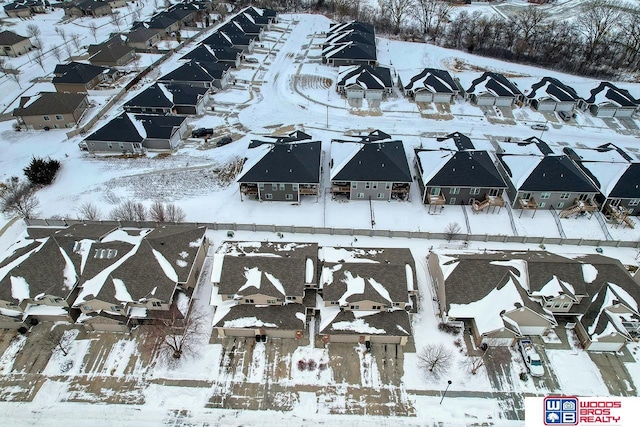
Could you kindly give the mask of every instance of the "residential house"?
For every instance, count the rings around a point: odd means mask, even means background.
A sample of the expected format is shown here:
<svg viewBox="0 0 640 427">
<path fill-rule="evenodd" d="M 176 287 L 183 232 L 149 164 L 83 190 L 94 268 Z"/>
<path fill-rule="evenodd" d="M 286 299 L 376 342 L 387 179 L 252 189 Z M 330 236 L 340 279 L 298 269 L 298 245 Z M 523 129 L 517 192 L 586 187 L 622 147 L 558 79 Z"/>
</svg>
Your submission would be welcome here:
<svg viewBox="0 0 640 427">
<path fill-rule="evenodd" d="M 242 50 L 243 54 L 247 53 L 252 54 L 255 43 L 255 41 L 247 36 L 241 34 L 233 37 L 233 38 L 221 31 L 216 31 L 204 40 L 201 43 L 213 48 L 228 47 Z"/>
<path fill-rule="evenodd" d="M 243 31 L 236 27 L 228 27 L 223 30 L 218 31 L 208 38 L 213 38 L 215 34 L 219 34 L 229 40 L 234 48 L 242 49 L 245 53 L 252 53 L 254 48 L 255 44 L 256 37 L 245 34 Z"/>
<path fill-rule="evenodd" d="M 577 214 L 592 213 L 598 210 L 598 206 L 595 200 L 598 190 L 591 181 L 577 165 L 565 154 L 556 154 L 543 140 L 533 137 L 520 142 L 500 142 L 497 154 L 499 161 L 497 165 L 507 185 L 507 193 L 514 209 L 531 209 L 535 212 L 538 208 L 555 209 L 560 210 L 561 217 Z"/>
<path fill-rule="evenodd" d="M 103 67 L 76 62 L 72 62 L 67 64 L 60 64 L 56 65 L 52 82 L 58 92 L 79 93 L 85 93 L 89 90 L 97 88 L 99 84 L 110 83 L 117 79 L 119 75 L 119 71 Z"/>
<path fill-rule="evenodd" d="M 526 97 L 526 101 L 535 109 L 539 111 L 557 111 L 572 112 L 577 106 L 580 98 L 574 89 L 564 84 L 555 78 L 545 77 L 539 82 L 534 84 Z"/>
<path fill-rule="evenodd" d="M 390 139 L 389 135 L 384 134 L 384 140 L 371 137 L 365 137 L 359 142 L 332 140 L 331 145 L 330 175 L 331 179 L 331 190 L 334 197 L 345 197 L 351 200 L 408 200 L 412 178 L 403 144 L 401 140 L 385 140 Z"/>
<path fill-rule="evenodd" d="M 197 47 L 180 58 L 180 59 L 191 60 L 195 60 L 199 62 L 213 62 L 228 63 L 233 68 L 238 68 L 240 65 L 243 57 L 242 50 L 236 48 L 224 46 L 225 47 L 214 47 L 204 44 L 202 44 Z"/>
<path fill-rule="evenodd" d="M 136 154 L 141 153 L 145 150 L 155 150 L 168 151 L 177 149 L 186 135 L 188 122 L 183 116 L 137 115 L 122 113 L 83 140 L 79 145 L 82 150 L 94 153 L 125 153 Z"/>
<path fill-rule="evenodd" d="M 181 28 L 181 20 L 173 16 L 171 16 L 165 12 L 162 12 L 158 14 L 153 16 L 144 26 L 155 31 L 159 33 L 163 36 L 168 36 L 173 34 Z"/>
<path fill-rule="evenodd" d="M 199 86 L 211 89 L 225 89 L 230 83 L 232 77 L 229 71 L 230 65 L 227 63 L 201 62 L 192 59 L 191 61 L 166 74 L 158 79 L 158 82 L 169 84 L 173 84 L 177 83 L 188 84 L 194 86 Z"/>
<path fill-rule="evenodd" d="M 361 98 L 381 100 L 392 93 L 393 85 L 390 68 L 384 67 L 379 67 L 363 65 L 358 66 L 340 67 L 336 89 L 339 93 L 348 98 Z"/>
<path fill-rule="evenodd" d="M 170 319 L 175 327 L 180 325 L 176 321 L 187 315 L 188 299 L 182 292 L 189 293 L 195 286 L 201 271 L 209 244 L 205 236 L 206 229 L 202 227 L 175 225 L 167 225 L 152 229 L 118 229 L 99 240 L 77 242 L 77 256 L 81 261 L 78 269 L 80 280 L 78 294 L 72 306 L 82 311 L 78 321 L 89 330 L 126 331 L 133 325 L 151 323 Z M 178 298 L 186 299 L 186 304 L 178 304 Z"/>
<path fill-rule="evenodd" d="M 623 150 L 612 143 L 608 143 L 593 149 L 573 149 L 567 148 L 563 150 L 582 170 L 592 181 L 600 191 L 595 200 L 601 207 L 601 211 L 613 222 L 626 225 L 632 228 L 636 225 L 628 216 L 632 215 L 636 216 L 640 215 L 640 172 L 640 163 Z"/>
<path fill-rule="evenodd" d="M 46 13 L 46 5 L 49 3 L 42 0 L 17 0 L 13 2 L 8 4 L 3 7 L 5 12 L 9 18 L 28 18 L 32 17 L 36 13 Z"/>
<path fill-rule="evenodd" d="M 133 60 L 136 56 L 135 49 L 127 45 L 114 43 L 103 47 L 98 51 L 90 56 L 88 59 L 92 65 L 99 65 L 112 67 L 117 66 L 122 66 Z"/>
<path fill-rule="evenodd" d="M 417 308 L 409 295 L 414 295 L 416 281 L 414 260 L 409 249 L 393 248 L 362 248 L 322 247 L 319 252 L 321 271 L 319 283 L 320 326 L 319 333 L 325 342 L 344 342 L 377 343 L 405 345 L 411 335 L 411 324 L 408 311 Z"/>
<path fill-rule="evenodd" d="M 111 6 L 108 1 L 96 0 L 82 0 L 73 2 L 62 5 L 66 16 L 83 17 L 85 16 L 98 17 L 109 15 L 113 12 Z"/>
<path fill-rule="evenodd" d="M 351 21 L 343 23 L 331 23 L 329 28 L 328 35 L 336 34 L 336 33 L 354 30 L 366 33 L 375 34 L 375 30 L 372 24 L 356 21 Z"/>
<path fill-rule="evenodd" d="M 376 46 L 375 34 L 352 29 L 334 33 L 328 36 L 325 41 L 323 45 L 323 50 L 330 46 L 333 46 L 353 42 L 372 46 Z"/>
<path fill-rule="evenodd" d="M 195 27 L 195 22 L 198 17 L 199 13 L 199 9 L 195 5 L 187 3 L 177 3 L 170 6 L 164 14 L 169 17 L 178 20 L 180 23 L 180 27 Z"/>
<path fill-rule="evenodd" d="M 157 43 L 161 41 L 161 34 L 149 28 L 142 26 L 133 30 L 127 34 L 126 39 L 126 44 L 131 47 L 137 49 L 141 51 L 145 51 L 154 47 Z"/>
<path fill-rule="evenodd" d="M 220 30 L 224 31 L 229 26 L 235 26 L 240 30 L 246 35 L 254 38 L 260 41 L 263 39 L 264 32 L 265 30 L 263 26 L 256 24 L 252 17 L 241 13 L 232 18 L 229 22 L 221 27 Z"/>
<path fill-rule="evenodd" d="M 247 8 L 236 15 L 236 17 L 242 17 L 241 19 L 245 19 L 249 22 L 262 28 L 267 31 L 271 30 L 272 19 L 268 17 L 259 15 L 260 14 L 255 14 L 247 13 Z"/>
<path fill-rule="evenodd" d="M 77 286 L 79 282 L 79 276 L 77 268 L 80 263 L 80 257 L 74 254 L 78 242 L 104 235 L 113 230 L 114 226 L 96 225 L 76 225 L 61 231 L 55 228 L 29 228 L 27 234 L 16 244 L 11 247 L 11 251 L 2 262 L 2 270 L 0 281 L 0 326 L 13 329 L 29 324 L 35 324 L 41 321 L 61 321 L 74 322 L 78 314 L 71 307 L 77 295 Z"/>
<path fill-rule="evenodd" d="M 445 322 L 463 322 L 470 330 L 476 344 L 510 345 L 516 337 L 532 335 L 545 335 L 559 323 L 559 317 L 575 325 L 574 329 L 583 347 L 589 351 L 620 351 L 624 345 L 640 335 L 640 316 L 637 305 L 640 298 L 640 289 L 619 261 L 598 255 L 565 257 L 541 251 L 524 252 L 496 252 L 489 254 L 453 254 L 429 253 L 428 264 L 436 291 L 440 314 Z"/>
<path fill-rule="evenodd" d="M 416 70 L 406 70 L 398 72 L 398 86 L 406 96 L 413 99 L 417 102 L 429 103 L 428 102 L 453 104 L 455 98 L 460 91 L 459 84 L 453 79 L 448 71 L 439 69 L 426 68 L 416 73 Z"/>
<path fill-rule="evenodd" d="M 632 96 L 627 90 L 620 88 L 609 82 L 601 82 L 598 86 L 590 91 L 587 96 L 579 100 L 578 107 L 582 110 L 589 110 L 593 116 L 600 117 L 630 117 L 639 109 L 640 101 Z"/>
<path fill-rule="evenodd" d="M 278 22 L 278 16 L 276 11 L 272 9 L 266 8 L 259 8 L 251 6 L 246 8 L 240 13 L 245 13 L 250 15 L 254 18 L 254 22 L 262 26 L 266 26 L 268 31 L 270 24 Z M 265 25 L 265 21 L 267 22 Z"/>
<path fill-rule="evenodd" d="M 173 95 L 164 84 L 155 83 L 150 86 L 133 97 L 123 105 L 123 109 L 127 112 L 131 113 L 154 114 L 164 115 L 177 113 L 173 99 Z"/>
<path fill-rule="evenodd" d="M 523 101 L 523 94 L 514 83 L 510 81 L 502 74 L 491 72 L 485 72 L 479 77 L 473 80 L 470 86 L 465 92 L 465 99 L 468 99 L 475 104 L 481 106 L 510 107 Z"/>
<path fill-rule="evenodd" d="M 50 130 L 48 129 L 69 128 L 74 127 L 80 120 L 84 112 L 89 106 L 88 100 L 86 94 L 47 92 L 43 92 L 39 94 L 31 97 L 21 97 L 19 107 L 13 110 L 13 116 L 17 118 L 19 126 L 30 130 L 39 129 Z"/>
<path fill-rule="evenodd" d="M 321 141 L 268 142 L 260 141 L 252 141 L 247 152 L 243 168 L 237 179 L 241 194 L 262 201 L 283 201 L 299 203 L 304 195 L 319 196 L 321 160 Z"/>
<path fill-rule="evenodd" d="M 334 45 L 330 45 L 326 48 L 322 50 L 322 63 L 333 66 L 360 65 L 371 65 L 373 66 L 377 64 L 377 58 L 376 47 L 366 44 L 354 42 L 347 42 L 349 43 Z"/>
<path fill-rule="evenodd" d="M 212 295 L 212 303 L 215 307 L 213 325 L 219 337 L 234 336 L 255 337 L 264 341 L 268 337 L 301 339 L 306 328 L 306 315 L 315 313 L 317 278 L 317 263 L 318 247 L 316 243 L 252 242 L 224 242 L 217 250 L 214 256 L 212 278 L 214 289 Z"/>
<path fill-rule="evenodd" d="M 455 132 L 440 140 L 430 148 L 415 149 L 415 168 L 423 203 L 428 204 L 430 209 L 439 206 L 461 204 L 470 204 L 474 213 L 487 209 L 487 213 L 496 207 L 501 208 L 505 203 L 503 194 L 507 187 L 488 152 L 484 150 L 475 149 L 470 139 L 465 135 Z"/>
<path fill-rule="evenodd" d="M 28 37 L 24 37 L 13 32 L 5 30 L 5 31 L 0 32 L 0 55 L 14 57 L 27 53 L 34 49 L 34 47 Z"/>
<path fill-rule="evenodd" d="M 164 86 L 173 97 L 174 109 L 174 114 L 181 115 L 198 116 L 203 115 L 205 111 L 213 102 L 210 92 L 207 88 L 200 86 L 196 86 L 189 84 L 168 84 Z"/>
</svg>

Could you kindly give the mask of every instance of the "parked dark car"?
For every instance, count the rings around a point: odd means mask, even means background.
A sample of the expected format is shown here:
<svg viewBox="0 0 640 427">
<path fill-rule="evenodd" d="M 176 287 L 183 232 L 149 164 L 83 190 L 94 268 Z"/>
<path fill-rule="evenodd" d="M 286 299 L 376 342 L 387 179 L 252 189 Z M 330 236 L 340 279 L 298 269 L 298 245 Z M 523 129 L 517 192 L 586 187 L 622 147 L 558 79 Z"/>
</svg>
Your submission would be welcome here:
<svg viewBox="0 0 640 427">
<path fill-rule="evenodd" d="M 196 138 L 208 136 L 213 134 L 213 129 L 211 128 L 199 128 L 192 131 L 192 137 L 196 137 Z"/>
<path fill-rule="evenodd" d="M 232 142 L 233 141 L 231 137 L 229 136 L 225 136 L 221 138 L 216 142 L 216 146 L 223 146 L 228 144 Z"/>
<path fill-rule="evenodd" d="M 558 115 L 563 121 L 567 122 L 572 118 L 573 114 L 570 112 L 560 111 L 559 113 L 558 111 Z"/>
</svg>

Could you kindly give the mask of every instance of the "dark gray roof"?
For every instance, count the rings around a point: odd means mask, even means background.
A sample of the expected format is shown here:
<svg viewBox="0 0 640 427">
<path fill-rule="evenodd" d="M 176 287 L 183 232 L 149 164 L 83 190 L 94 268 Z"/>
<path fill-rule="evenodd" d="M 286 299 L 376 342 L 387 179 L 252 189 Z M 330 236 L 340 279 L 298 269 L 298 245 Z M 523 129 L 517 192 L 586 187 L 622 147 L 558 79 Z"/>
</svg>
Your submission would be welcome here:
<svg viewBox="0 0 640 427">
<path fill-rule="evenodd" d="M 351 22 L 330 24 L 329 32 L 330 34 L 342 31 L 355 30 L 364 32 L 374 34 L 375 30 L 373 25 L 367 23 L 356 21 L 349 21 Z"/>
<path fill-rule="evenodd" d="M 165 92 L 160 88 L 158 83 L 155 83 L 132 98 L 124 104 L 124 109 L 128 111 L 131 108 L 139 107 L 154 108 L 170 108 L 174 106 L 174 103 L 167 96 Z"/>
<path fill-rule="evenodd" d="M 55 234 L 57 236 L 71 237 L 78 240 L 83 239 L 89 239 L 98 240 L 115 230 L 117 226 L 105 224 L 83 224 L 75 224 L 63 229 L 57 230 Z"/>
<path fill-rule="evenodd" d="M 231 21 L 238 26 L 243 30 L 245 34 L 258 34 L 262 31 L 262 27 L 253 22 L 250 18 L 243 14 L 239 14 L 234 16 Z"/>
<path fill-rule="evenodd" d="M 127 34 L 127 42 L 145 42 L 153 37 L 158 34 L 157 31 L 144 27 L 138 27 Z"/>
<path fill-rule="evenodd" d="M 630 164 L 628 168 L 618 180 L 608 197 L 621 198 L 640 199 L 640 163 L 635 162 Z"/>
<path fill-rule="evenodd" d="M 624 107 L 636 107 L 640 104 L 639 100 L 634 98 L 627 90 L 619 88 L 610 82 L 601 82 L 598 86 L 590 91 L 590 97 L 584 100 L 590 104 L 595 104 L 597 95 L 601 92 L 605 91 L 605 98 L 617 105 Z"/>
<path fill-rule="evenodd" d="M 276 143 L 285 143 L 299 141 L 308 140 L 312 139 L 312 136 L 300 130 L 297 130 L 290 133 L 285 136 L 266 136 L 266 137 L 275 139 Z"/>
<path fill-rule="evenodd" d="M 437 141 L 441 142 L 450 139 L 453 141 L 456 147 L 459 151 L 466 150 L 474 150 L 475 146 L 469 137 L 459 132 L 456 132 L 449 134 L 445 137 L 441 138 L 437 138 Z"/>
<path fill-rule="evenodd" d="M 368 89 L 378 89 L 382 90 L 391 88 L 393 84 L 391 76 L 391 70 L 386 67 L 378 67 L 366 65 L 360 65 L 352 71 L 342 75 L 342 79 L 337 84 L 337 86 L 344 86 L 355 77 L 355 82 Z"/>
<path fill-rule="evenodd" d="M 151 18 L 148 22 L 149 28 L 161 29 L 165 30 L 178 21 L 179 19 L 175 17 L 171 16 L 165 12 L 163 12 Z"/>
<path fill-rule="evenodd" d="M 173 94 L 173 103 L 176 105 L 188 105 L 193 106 L 197 105 L 202 97 L 207 93 L 208 89 L 201 86 L 195 86 L 188 84 L 174 83 L 165 85 L 167 90 Z"/>
<path fill-rule="evenodd" d="M 304 293 L 308 259 L 312 263 L 314 272 L 313 281 L 310 283 L 315 283 L 318 247 L 316 243 L 292 243 L 280 242 L 274 243 L 264 242 L 257 245 L 244 242 L 226 242 L 218 249 L 217 254 L 225 254 L 223 261 L 219 285 L 219 294 L 234 294 L 238 293 L 242 295 L 262 294 L 285 300 L 285 296 L 296 296 L 302 297 Z M 239 291 L 247 282 L 246 273 L 251 270 L 260 275 L 260 289 L 251 286 Z M 277 289 L 267 275 L 277 279 L 285 291 L 285 295 Z"/>
<path fill-rule="evenodd" d="M 76 62 L 72 62 L 68 64 L 57 64 L 53 74 L 57 75 L 52 79 L 52 83 L 80 83 L 85 84 L 89 82 L 99 75 L 105 73 L 109 68 Z"/>
<path fill-rule="evenodd" d="M 502 74 L 491 72 L 484 72 L 481 76 L 474 80 L 469 88 L 466 92 L 469 93 L 474 93 L 477 85 L 486 80 L 485 87 L 495 95 L 500 97 L 511 96 L 516 97 L 522 95 L 521 91 L 510 81 Z"/>
<path fill-rule="evenodd" d="M 39 95 L 36 95 L 37 99 L 32 102 L 26 107 L 14 109 L 13 114 L 15 116 L 53 115 L 54 114 L 66 114 L 74 112 L 87 98 L 85 94 L 49 92 L 44 92 Z"/>
<path fill-rule="evenodd" d="M 231 308 L 228 313 L 213 326 L 216 327 L 225 327 L 225 323 L 240 319 L 251 318 L 256 318 L 258 322 L 253 326 L 244 327 L 251 329 L 258 329 L 263 328 L 269 330 L 273 329 L 288 330 L 301 330 L 305 329 L 305 322 L 298 317 L 300 315 L 305 316 L 305 307 L 301 304 L 272 305 L 260 307 L 247 304 L 239 304 Z"/>
<path fill-rule="evenodd" d="M 194 59 L 201 62 L 205 61 L 206 62 L 215 62 L 218 60 L 211 50 L 206 44 L 201 44 L 186 54 L 179 59 Z"/>
<path fill-rule="evenodd" d="M 375 61 L 377 58 L 376 47 L 370 45 L 354 42 L 350 42 L 340 45 L 332 45 L 323 50 L 323 56 L 333 59 L 358 60 Z"/>
<path fill-rule="evenodd" d="M 544 77 L 541 81 L 533 85 L 531 91 L 527 96 L 529 99 L 539 99 L 547 97 L 551 97 L 559 101 L 578 101 L 580 98 L 574 89 L 566 85 L 554 78 L 548 77 Z"/>
<path fill-rule="evenodd" d="M 96 131 L 87 137 L 84 141 L 103 141 L 124 142 L 141 143 L 144 138 L 139 133 L 137 128 L 131 121 L 127 113 L 121 113 L 120 115 L 113 119 Z"/>
<path fill-rule="evenodd" d="M 131 47 L 123 44 L 112 44 L 103 48 L 89 58 L 89 62 L 114 62 L 129 54 L 135 50 Z"/>
<path fill-rule="evenodd" d="M 551 191 L 572 192 L 597 193 L 598 189 L 594 185 L 581 169 L 572 162 L 567 155 L 549 155 L 542 157 L 538 164 L 517 190 L 524 191 Z M 498 157 L 509 176 L 513 176 L 507 164 L 502 160 L 510 154 L 498 154 Z"/>
<path fill-rule="evenodd" d="M 232 47 L 234 44 L 230 39 L 223 34 L 219 32 L 215 32 L 201 42 L 211 47 L 215 46 L 224 47 Z"/>
<path fill-rule="evenodd" d="M 340 170 L 336 172 L 332 178 L 335 181 L 368 181 L 391 182 L 412 182 L 412 175 L 407 160 L 402 141 L 397 140 L 395 141 L 371 142 L 361 144 L 357 152 Z"/>
<path fill-rule="evenodd" d="M 147 138 L 164 139 L 169 139 L 173 134 L 176 128 L 182 125 L 186 118 L 182 116 L 171 116 L 149 115 L 135 115 L 133 119 L 140 122 L 143 126 L 145 130 Z"/>
<path fill-rule="evenodd" d="M 0 32 L 0 45 L 13 45 L 27 39 L 29 38 L 17 34 L 10 31 L 5 30 L 5 31 Z"/>
<path fill-rule="evenodd" d="M 334 33 L 329 35 L 326 41 L 323 46 L 323 49 L 330 45 L 340 44 L 350 42 L 354 42 L 371 45 L 375 47 L 376 43 L 375 36 L 374 34 L 356 30 L 347 30 Z"/>
<path fill-rule="evenodd" d="M 411 321 L 408 313 L 404 310 L 384 311 L 360 317 L 357 319 L 352 311 L 346 310 L 340 312 L 333 320 L 330 324 L 320 331 L 320 334 L 343 335 L 365 335 L 388 336 L 411 336 Z M 354 322 L 359 320 L 369 326 L 363 332 L 333 327 L 340 322 Z M 378 332 L 372 332 L 372 328 L 378 329 Z"/>
<path fill-rule="evenodd" d="M 411 89 L 415 90 L 420 88 L 427 87 L 431 89 L 436 93 L 456 93 L 458 89 L 449 72 L 441 69 L 426 68 L 418 74 L 412 77 L 408 83 L 404 85 L 404 89 Z M 417 82 L 419 81 L 419 88 Z"/>
<path fill-rule="evenodd" d="M 525 143 L 531 143 L 536 145 L 539 150 L 541 154 L 546 155 L 554 154 L 554 152 L 549 146 L 546 142 L 536 137 L 531 137 L 524 140 L 526 142 L 522 143 L 518 143 L 516 144 L 521 145 Z"/>
<path fill-rule="evenodd" d="M 257 150 L 263 155 L 249 170 L 244 171 L 237 182 L 260 183 L 304 183 L 309 184 L 320 182 L 321 141 L 305 141 L 290 143 L 279 143 L 263 142 L 248 151 Z M 269 146 L 268 150 L 263 149 L 265 145 Z"/>
<path fill-rule="evenodd" d="M 425 185 L 429 186 L 446 187 L 469 187 L 492 188 L 506 188 L 506 184 L 494 164 L 488 152 L 481 150 L 467 150 L 457 152 L 437 171 Z M 427 171 L 434 166 L 421 164 L 421 159 L 417 157 L 423 170 Z M 416 157 L 420 151 L 435 151 L 433 150 L 416 150 Z"/>
<path fill-rule="evenodd" d="M 191 60 L 191 61 L 168 73 L 157 80 L 163 82 L 179 81 L 182 82 L 212 82 L 220 79 L 224 76 L 225 72 L 229 69 L 230 65 L 225 63 L 205 62 L 199 62 L 195 60 Z"/>
</svg>

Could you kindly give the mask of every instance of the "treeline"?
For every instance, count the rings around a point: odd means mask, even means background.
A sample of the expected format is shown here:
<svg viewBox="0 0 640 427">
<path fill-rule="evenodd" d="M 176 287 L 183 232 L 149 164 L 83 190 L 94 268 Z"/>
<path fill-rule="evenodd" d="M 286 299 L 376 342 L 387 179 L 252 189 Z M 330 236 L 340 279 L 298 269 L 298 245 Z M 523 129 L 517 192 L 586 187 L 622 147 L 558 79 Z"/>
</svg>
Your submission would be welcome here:
<svg viewBox="0 0 640 427">
<path fill-rule="evenodd" d="M 627 7 L 614 0 L 592 0 L 583 4 L 571 19 L 563 19 L 561 15 L 550 16 L 544 7 L 536 6 L 524 7 L 518 12 L 507 17 L 497 16 L 484 16 L 479 12 L 469 13 L 465 11 L 453 13 L 456 6 L 450 2 L 439 0 L 378 0 L 379 7 L 373 7 L 365 0 L 318 0 L 312 3 L 304 3 L 299 0 L 265 0 L 260 5 L 285 12 L 312 12 L 322 13 L 339 20 L 355 19 L 373 24 L 379 34 L 388 34 L 404 40 L 423 41 L 446 47 L 495 58 L 541 66 L 576 74 L 597 77 L 618 77 L 637 72 L 640 67 L 640 8 Z M 241 0 L 235 4 L 248 3 Z"/>
</svg>

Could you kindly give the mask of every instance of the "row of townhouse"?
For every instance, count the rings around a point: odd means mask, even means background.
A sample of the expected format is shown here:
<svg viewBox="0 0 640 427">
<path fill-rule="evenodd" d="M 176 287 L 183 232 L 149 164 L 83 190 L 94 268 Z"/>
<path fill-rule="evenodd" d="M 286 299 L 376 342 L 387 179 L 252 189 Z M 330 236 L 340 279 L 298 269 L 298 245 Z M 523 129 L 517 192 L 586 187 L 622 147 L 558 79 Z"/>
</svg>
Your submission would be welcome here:
<svg viewBox="0 0 640 427">
<path fill-rule="evenodd" d="M 612 220 L 633 227 L 634 223 L 628 216 L 640 214 L 640 176 L 637 172 L 640 162 L 616 146 L 609 144 L 591 149 L 553 151 L 547 143 L 534 137 L 521 141 L 497 142 L 495 153 L 477 149 L 468 136 L 455 132 L 415 150 L 413 165 L 422 200 L 431 209 L 446 205 L 471 205 L 474 212 L 492 211 L 509 203 L 512 209 L 530 210 L 555 209 L 563 217 L 601 211 Z M 402 142 L 378 130 L 357 140 L 332 140 L 330 148 L 330 177 L 332 197 L 353 200 L 408 200 L 414 177 Z M 241 195 L 260 200 L 300 202 L 303 196 L 318 196 L 321 179 L 322 144 L 303 132 L 297 131 L 285 137 L 275 137 L 273 141 L 252 141 L 247 152 L 244 165 L 237 179 Z"/>
<path fill-rule="evenodd" d="M 618 87 L 610 82 L 603 82 L 579 95 L 572 87 L 566 85 L 554 78 L 546 77 L 535 83 L 524 94 L 516 84 L 501 74 L 493 72 L 486 72 L 469 82 L 466 87 L 459 77 L 453 77 L 447 70 L 427 68 L 421 69 L 398 70 L 396 82 L 392 79 L 393 72 L 390 68 L 362 63 L 358 65 L 340 66 L 335 90 L 347 98 L 358 98 L 381 99 L 392 93 L 394 84 L 409 98 L 419 103 L 435 103 L 452 104 L 458 95 L 479 106 L 511 107 L 517 105 L 527 105 L 540 112 L 572 112 L 576 110 L 588 111 L 595 117 L 630 117 L 640 109 L 640 101 L 634 97 L 625 89 Z"/>
<path fill-rule="evenodd" d="M 377 62 L 377 55 L 375 35 L 375 31 L 373 25 L 356 21 L 331 24 L 322 47 L 322 63 L 333 66 L 364 65 L 376 66 Z"/>
<path fill-rule="evenodd" d="M 589 351 L 619 351 L 629 342 L 637 340 L 640 335 L 640 314 L 638 310 L 640 291 L 637 281 L 618 260 L 599 255 L 589 255 L 569 258 L 543 251 L 498 252 L 482 254 L 468 254 L 440 252 L 430 252 L 427 261 L 438 303 L 439 313 L 444 322 L 458 324 L 463 323 L 478 347 L 484 344 L 492 346 L 512 345 L 518 337 L 546 335 L 556 327 L 573 327 L 582 346 Z"/>
<path fill-rule="evenodd" d="M 88 331 L 127 331 L 134 325 L 150 323 L 169 317 L 178 318 L 185 316 L 190 296 L 200 274 L 208 248 L 204 227 L 173 225 L 145 229 L 117 227 L 99 224 L 77 224 L 66 228 L 30 227 L 22 238 L 10 247 L 0 266 L 0 327 L 15 329 L 24 328 L 42 321 L 63 321 L 81 323 Z"/>
<path fill-rule="evenodd" d="M 417 311 L 417 297 L 415 265 L 410 249 L 388 248 L 318 247 L 317 243 L 265 242 L 229 242 L 222 243 L 214 255 L 212 275 L 213 288 L 211 302 L 215 309 L 213 325 L 218 336 L 254 337 L 264 341 L 267 337 L 300 339 L 314 333 L 320 336 L 324 342 L 383 343 L 405 345 L 411 336 L 410 312 Z M 309 329 L 309 325 L 316 321 L 320 328 Z"/>
</svg>

